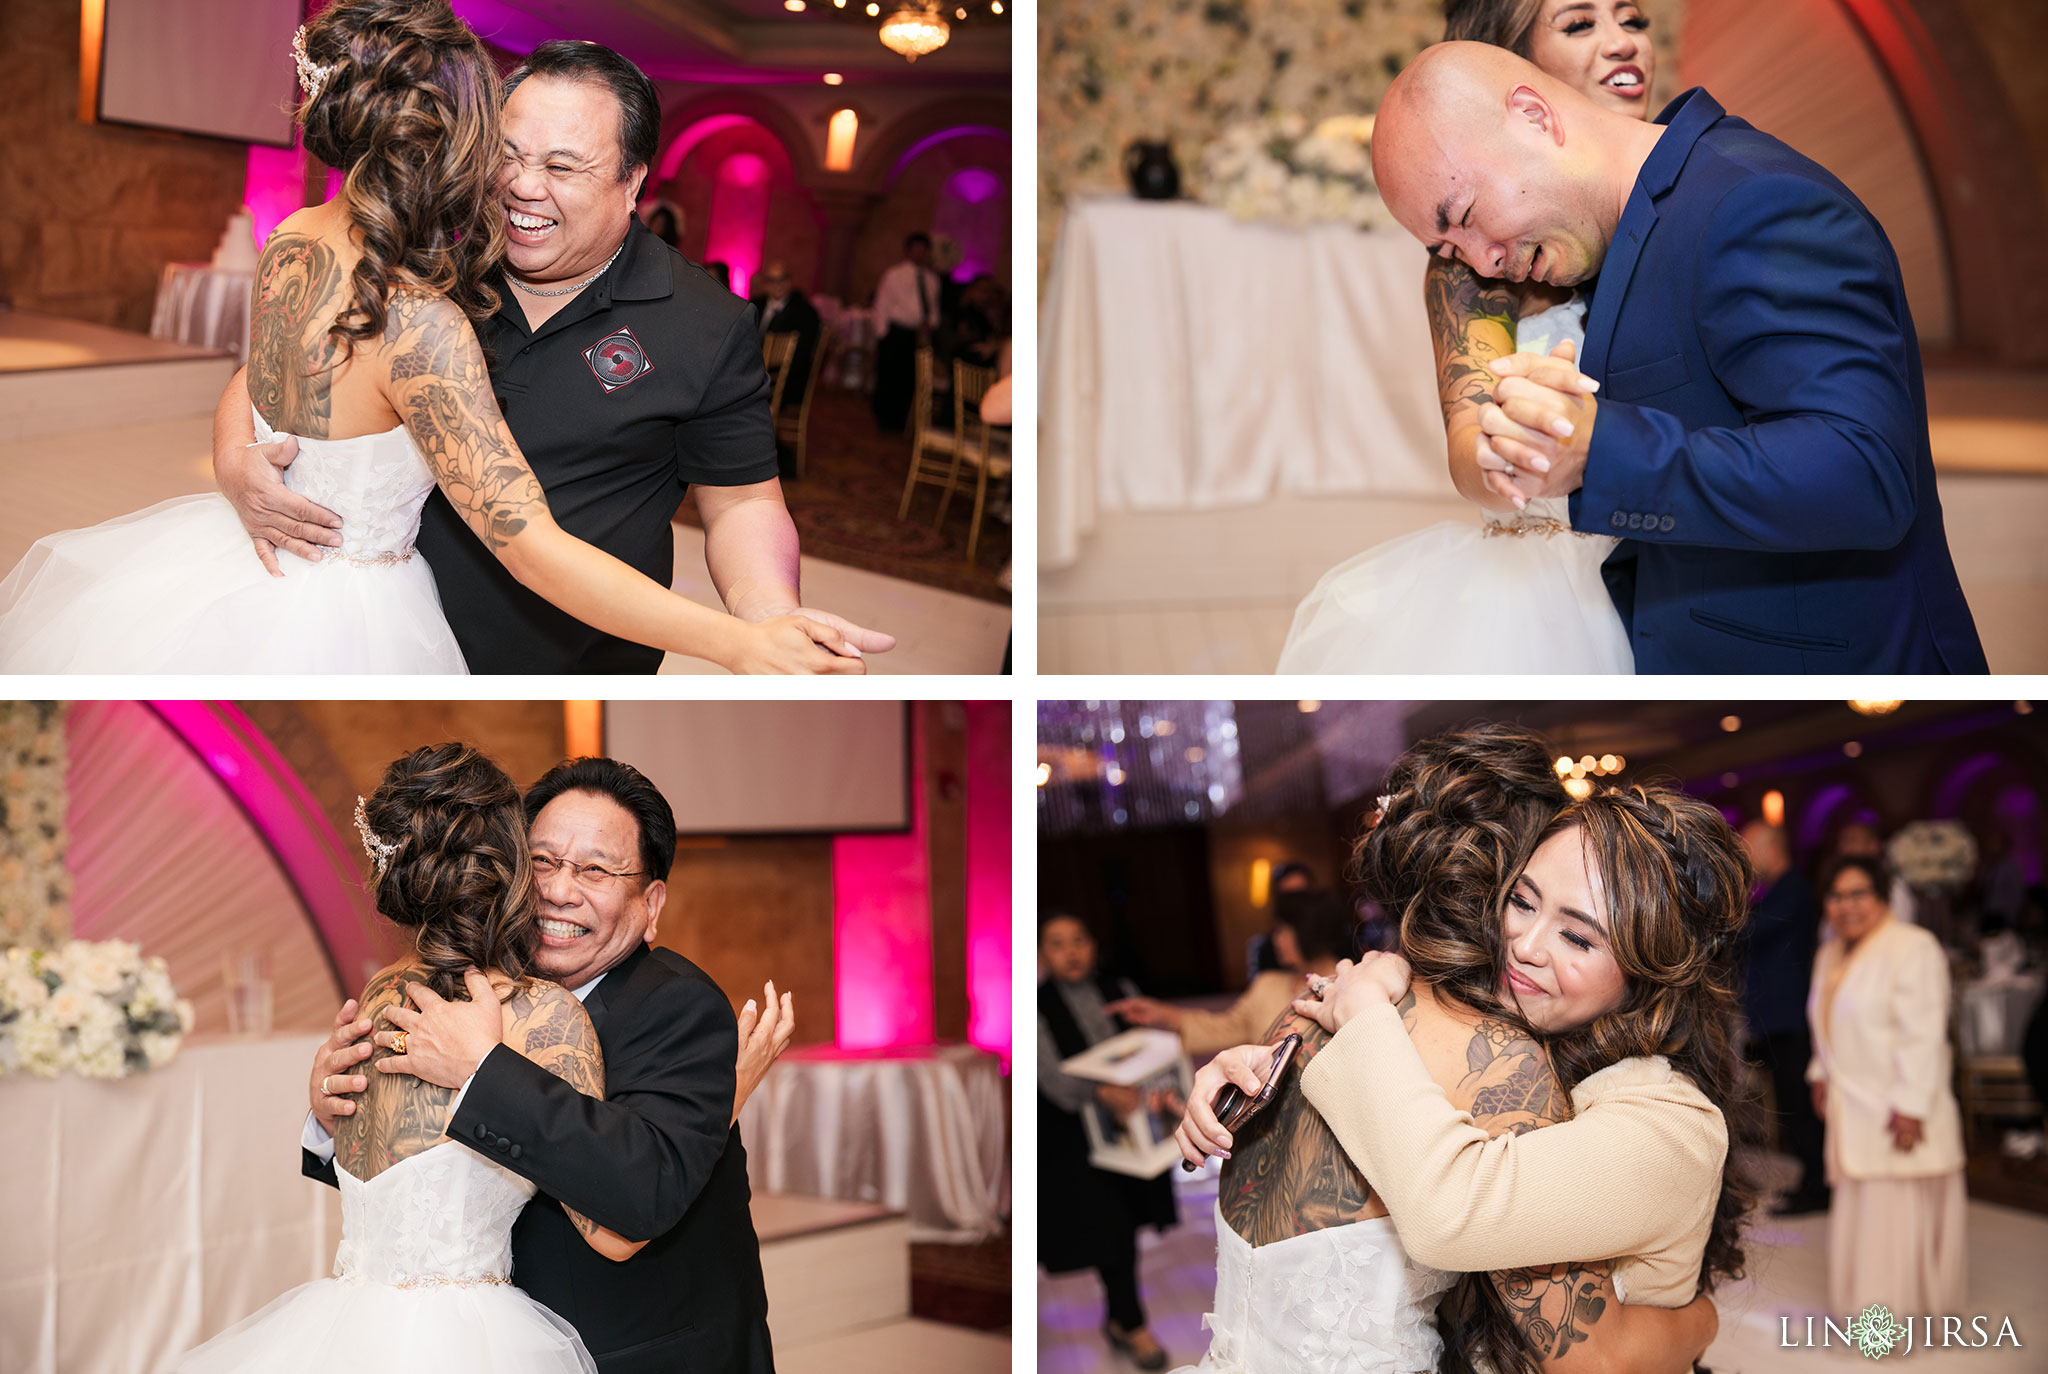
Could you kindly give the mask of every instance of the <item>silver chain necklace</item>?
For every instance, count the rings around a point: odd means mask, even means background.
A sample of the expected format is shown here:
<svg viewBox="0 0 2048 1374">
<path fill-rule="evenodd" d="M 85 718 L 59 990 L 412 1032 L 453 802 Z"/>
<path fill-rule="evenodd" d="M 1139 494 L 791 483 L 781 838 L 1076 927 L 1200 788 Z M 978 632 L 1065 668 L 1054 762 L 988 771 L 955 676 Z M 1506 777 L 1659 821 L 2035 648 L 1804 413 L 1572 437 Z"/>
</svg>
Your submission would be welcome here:
<svg viewBox="0 0 2048 1374">
<path fill-rule="evenodd" d="M 622 238 L 621 243 L 603 265 L 588 277 L 568 287 L 549 290 L 540 289 L 526 284 L 508 270 L 506 274 L 508 281 L 515 287 L 531 295 L 548 297 L 565 295 L 580 291 L 607 271 L 623 249 L 626 239 Z"/>
</svg>

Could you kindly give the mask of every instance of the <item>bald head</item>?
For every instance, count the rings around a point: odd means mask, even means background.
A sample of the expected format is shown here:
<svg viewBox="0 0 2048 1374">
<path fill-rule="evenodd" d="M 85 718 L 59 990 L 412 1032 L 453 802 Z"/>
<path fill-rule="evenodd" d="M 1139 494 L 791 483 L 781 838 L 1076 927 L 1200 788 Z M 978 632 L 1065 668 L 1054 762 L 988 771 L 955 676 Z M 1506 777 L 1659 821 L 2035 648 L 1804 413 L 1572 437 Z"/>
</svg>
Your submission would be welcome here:
<svg viewBox="0 0 2048 1374">
<path fill-rule="evenodd" d="M 1483 276 L 1570 285 L 1596 274 L 1640 164 L 1656 137 L 1639 122 L 1603 109 L 1573 88 L 1506 49 L 1476 42 L 1445 42 L 1427 49 L 1397 77 L 1377 111 L 1371 148 L 1378 190 L 1397 221 L 1434 252 L 1454 253 Z"/>
</svg>

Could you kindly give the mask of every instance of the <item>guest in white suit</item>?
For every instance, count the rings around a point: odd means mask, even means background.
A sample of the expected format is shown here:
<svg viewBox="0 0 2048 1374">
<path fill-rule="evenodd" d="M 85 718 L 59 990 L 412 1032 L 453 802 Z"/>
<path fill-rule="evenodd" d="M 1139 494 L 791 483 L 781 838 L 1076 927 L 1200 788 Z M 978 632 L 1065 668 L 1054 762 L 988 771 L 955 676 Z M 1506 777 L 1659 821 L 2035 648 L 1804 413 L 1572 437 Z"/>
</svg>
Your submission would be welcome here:
<svg viewBox="0 0 2048 1374">
<path fill-rule="evenodd" d="M 1831 1307 L 1845 1317 L 1881 1302 L 1897 1316 L 1961 1315 L 1965 1284 L 1965 1157 L 1957 1102 L 1951 1089 L 1951 1051 L 1947 1032 L 1950 985 L 1947 956 L 1929 930 L 1894 919 L 1886 898 L 1888 883 L 1881 863 L 1867 856 L 1843 855 L 1831 865 L 1821 891 L 1831 935 L 1817 953 L 1808 1007 L 1815 1053 L 1807 1075 L 1825 1125 L 1827 1172 L 1833 1191 L 1829 1228 Z"/>
</svg>

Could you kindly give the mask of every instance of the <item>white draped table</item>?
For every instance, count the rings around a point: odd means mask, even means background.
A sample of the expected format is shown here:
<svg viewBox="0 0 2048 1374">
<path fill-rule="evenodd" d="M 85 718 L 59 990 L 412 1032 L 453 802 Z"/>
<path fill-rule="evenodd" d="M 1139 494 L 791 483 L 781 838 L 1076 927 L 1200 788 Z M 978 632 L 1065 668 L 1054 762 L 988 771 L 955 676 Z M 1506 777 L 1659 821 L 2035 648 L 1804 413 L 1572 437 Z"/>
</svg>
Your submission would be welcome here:
<svg viewBox="0 0 2048 1374">
<path fill-rule="evenodd" d="M 234 352 L 242 363 L 247 364 L 249 349 L 249 321 L 254 272 L 216 269 L 207 263 L 166 263 L 160 280 L 150 331 L 150 336 Z"/>
<path fill-rule="evenodd" d="M 1450 493 L 1432 347 L 1422 300 L 1424 249 L 1396 225 L 1367 233 L 1335 226 L 1301 230 L 1239 222 L 1208 206 L 1098 196 L 1070 202 L 1046 287 L 1041 333 L 1040 564 L 1051 569 L 1074 563 L 1099 511 L 1180 511 L 1253 504 L 1279 495 L 1441 497 Z"/>
<path fill-rule="evenodd" d="M 66 1075 L 48 1081 L 15 1074 L 0 1080 L 0 1217 L 0 1369 L 10 1374 L 151 1374 L 171 1368 L 182 1353 L 290 1288 L 330 1272 L 340 1226 L 339 1193 L 301 1176 L 299 1137 L 305 1115 L 308 1071 L 321 1035 L 268 1038 L 193 1037 L 175 1061 L 156 1072 L 111 1082 Z"/>
<path fill-rule="evenodd" d="M 996 1235 L 1009 1206 L 1007 1087 L 997 1057 L 970 1045 L 946 1045 L 876 1051 L 843 1051 L 824 1046 L 790 1052 L 774 1065 L 741 1114 L 751 1184 L 756 1190 L 879 1203 L 908 1213 L 912 1240 L 970 1242 Z"/>
</svg>

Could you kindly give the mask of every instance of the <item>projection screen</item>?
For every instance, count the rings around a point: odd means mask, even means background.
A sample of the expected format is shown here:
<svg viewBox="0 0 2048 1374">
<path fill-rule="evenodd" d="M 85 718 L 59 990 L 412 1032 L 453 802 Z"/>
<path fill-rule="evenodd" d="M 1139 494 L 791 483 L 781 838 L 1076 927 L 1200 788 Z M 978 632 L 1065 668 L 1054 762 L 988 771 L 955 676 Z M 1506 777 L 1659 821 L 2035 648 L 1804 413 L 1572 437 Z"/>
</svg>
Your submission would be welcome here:
<svg viewBox="0 0 2048 1374">
<path fill-rule="evenodd" d="M 681 835 L 899 830 L 910 825 L 908 708 L 901 702 L 676 702 L 618 701 L 604 706 L 605 752 L 639 768 L 661 789 L 675 811 Z"/>
<path fill-rule="evenodd" d="M 99 0 L 103 5 L 97 115 L 101 121 L 140 125 L 283 147 L 293 143 L 291 112 L 297 97 L 296 75 L 289 45 L 302 16 L 301 0 Z"/>
</svg>

